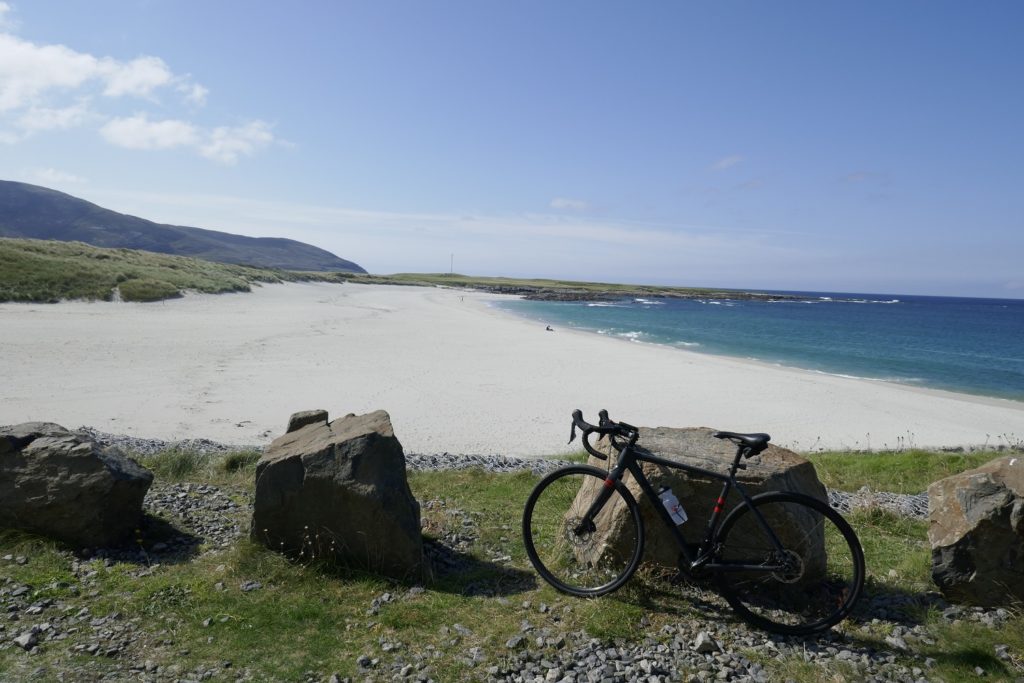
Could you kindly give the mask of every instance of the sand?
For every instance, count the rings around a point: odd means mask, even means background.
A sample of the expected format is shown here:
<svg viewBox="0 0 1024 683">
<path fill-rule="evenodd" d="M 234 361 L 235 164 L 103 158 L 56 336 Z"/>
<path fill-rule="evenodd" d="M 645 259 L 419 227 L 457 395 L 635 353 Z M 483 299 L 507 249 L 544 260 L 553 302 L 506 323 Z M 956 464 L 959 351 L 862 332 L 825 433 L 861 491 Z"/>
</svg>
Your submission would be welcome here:
<svg viewBox="0 0 1024 683">
<path fill-rule="evenodd" d="M 427 288 L 309 283 L 264 286 L 249 294 L 197 295 L 155 304 L 108 303 L 0 304 L 0 425 L 36 420 L 159 439 L 207 438 L 234 444 L 265 444 L 282 432 L 290 413 L 322 407 L 333 416 L 387 409 L 406 452 L 537 456 L 577 450 L 567 444 L 572 409 L 579 408 L 594 421 L 599 408 L 608 408 L 613 418 L 644 426 L 704 426 L 725 430 L 770 432 L 773 442 L 799 450 L 997 445 L 1024 441 L 1024 403 L 928 390 L 885 382 L 853 379 L 615 339 L 571 330 L 545 331 L 544 325 L 512 316 L 491 306 L 496 295 Z"/>
</svg>

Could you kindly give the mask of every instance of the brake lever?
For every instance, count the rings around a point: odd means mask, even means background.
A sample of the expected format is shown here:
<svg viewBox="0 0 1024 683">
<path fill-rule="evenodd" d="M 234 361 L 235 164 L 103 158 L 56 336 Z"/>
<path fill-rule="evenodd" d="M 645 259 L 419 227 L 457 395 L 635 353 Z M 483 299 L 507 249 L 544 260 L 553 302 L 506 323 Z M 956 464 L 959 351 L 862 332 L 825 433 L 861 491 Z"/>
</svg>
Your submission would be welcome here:
<svg viewBox="0 0 1024 683">
<path fill-rule="evenodd" d="M 570 444 L 575 440 L 576 436 L 576 425 L 574 420 L 571 425 L 571 431 L 570 438 L 568 443 Z"/>
</svg>

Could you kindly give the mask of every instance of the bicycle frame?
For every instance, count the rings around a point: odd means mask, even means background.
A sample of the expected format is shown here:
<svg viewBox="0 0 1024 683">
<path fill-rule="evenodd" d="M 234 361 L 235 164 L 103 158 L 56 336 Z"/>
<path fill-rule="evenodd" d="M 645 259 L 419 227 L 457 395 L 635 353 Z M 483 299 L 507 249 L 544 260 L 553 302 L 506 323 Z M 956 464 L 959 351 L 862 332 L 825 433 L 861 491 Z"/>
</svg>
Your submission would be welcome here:
<svg viewBox="0 0 1024 683">
<path fill-rule="evenodd" d="M 735 478 L 736 470 L 746 468 L 740 461 L 745 450 L 740 446 L 727 475 L 648 454 L 637 453 L 633 447 L 634 437 L 628 444 L 621 448 L 615 466 L 610 470 L 605 482 L 605 488 L 592 504 L 583 518 L 583 524 L 592 525 L 594 518 L 611 496 L 615 486 L 627 472 L 631 473 L 656 510 L 662 522 L 669 530 L 687 563 L 686 571 L 701 569 L 719 571 L 760 571 L 765 572 L 784 571 L 788 568 L 783 564 L 767 564 L 763 562 L 751 564 L 740 561 L 726 562 L 712 562 L 713 550 L 712 543 L 724 510 L 725 503 L 732 489 L 736 489 L 750 508 L 762 529 L 775 547 L 780 558 L 785 557 L 784 547 L 757 507 L 751 504 L 752 498 Z M 659 496 L 639 465 L 644 461 L 673 469 L 681 470 L 723 482 L 723 487 L 709 518 L 703 539 L 697 549 L 696 554 L 692 553 L 679 529 L 664 506 L 655 503 Z"/>
</svg>

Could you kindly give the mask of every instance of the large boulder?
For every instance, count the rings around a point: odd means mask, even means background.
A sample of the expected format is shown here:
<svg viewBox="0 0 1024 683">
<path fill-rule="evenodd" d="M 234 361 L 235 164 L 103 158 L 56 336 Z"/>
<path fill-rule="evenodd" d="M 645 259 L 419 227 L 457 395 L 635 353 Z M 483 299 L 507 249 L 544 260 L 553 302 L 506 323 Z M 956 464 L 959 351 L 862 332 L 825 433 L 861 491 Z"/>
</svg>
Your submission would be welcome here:
<svg viewBox="0 0 1024 683">
<path fill-rule="evenodd" d="M 405 456 L 386 412 L 378 411 L 359 416 L 349 415 L 328 423 L 326 411 L 309 411 L 291 417 L 290 430 L 271 444 L 257 465 L 254 510 L 251 529 L 252 540 L 290 555 L 307 559 L 332 559 L 353 566 L 399 578 L 416 578 L 423 572 L 424 562 L 419 506 L 407 484 Z"/>
<path fill-rule="evenodd" d="M 949 600 L 985 606 L 1005 605 L 1010 602 L 1024 602 L 1024 456 L 1007 456 L 992 461 L 980 467 L 935 482 L 928 488 L 929 508 L 929 539 L 932 550 L 932 578 Z"/>
<path fill-rule="evenodd" d="M 636 451 L 712 471 L 726 474 L 736 452 L 735 444 L 712 437 L 715 430 L 707 428 L 641 428 Z M 743 461 L 748 469 L 737 472 L 737 479 L 749 495 L 775 490 L 792 491 L 827 500 L 827 492 L 817 477 L 813 464 L 787 449 L 771 445 L 759 455 Z M 679 529 L 687 543 L 696 544 L 702 540 L 713 508 L 723 486 L 722 481 L 644 462 L 641 467 L 656 491 L 664 487 L 672 488 L 689 518 Z M 634 478 L 627 474 L 623 481 L 639 503 L 645 530 L 645 560 L 669 568 L 677 568 L 680 551 L 674 539 L 652 506 L 661 506 L 660 500 L 649 501 Z M 628 541 L 620 532 L 628 518 L 624 505 L 600 516 L 598 534 L 604 536 L 588 546 L 600 554 L 612 550 L 622 554 L 621 543 Z M 781 534 L 793 533 L 795 538 L 813 538 L 816 545 L 810 549 L 815 565 L 824 563 L 824 539 L 820 533 L 809 534 L 807 527 L 814 519 L 774 520 Z M 594 444 L 613 464 L 618 454 L 607 440 L 603 438 Z M 726 513 L 742 500 L 735 490 L 727 500 Z M 604 468 L 609 463 L 590 456 L 589 464 Z M 591 499 L 597 491 L 584 489 L 578 495 Z M 600 562 L 600 556 L 585 558 L 594 563 Z M 594 488 L 601 486 L 601 482 L 595 481 Z"/>
<path fill-rule="evenodd" d="M 142 513 L 142 502 L 153 479 L 153 474 L 111 447 L 103 447 L 87 436 L 72 432 L 54 423 L 32 422 L 0 429 L 0 528 L 19 529 L 56 539 L 75 547 L 99 547 L 116 543 L 138 528 Z"/>
</svg>

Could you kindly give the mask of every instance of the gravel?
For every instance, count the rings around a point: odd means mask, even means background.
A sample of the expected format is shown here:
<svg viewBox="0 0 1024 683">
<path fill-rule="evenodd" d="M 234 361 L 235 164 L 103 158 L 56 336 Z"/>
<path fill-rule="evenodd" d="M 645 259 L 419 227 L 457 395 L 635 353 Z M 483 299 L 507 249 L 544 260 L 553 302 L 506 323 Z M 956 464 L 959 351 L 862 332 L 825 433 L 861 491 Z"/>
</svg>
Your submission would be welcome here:
<svg viewBox="0 0 1024 683">
<path fill-rule="evenodd" d="M 601 639 L 562 627 L 564 613 L 545 604 L 512 605 L 505 597 L 493 597 L 508 604 L 509 619 L 521 621 L 520 633 L 492 647 L 490 654 L 475 645 L 472 630 L 455 622 L 441 629 L 472 679 L 485 681 L 599 683 L 625 681 L 769 681 L 761 661 L 793 656 L 827 672 L 838 662 L 852 671 L 855 680 L 927 682 L 936 660 L 912 653 L 936 642 L 926 627 L 905 616 L 935 609 L 946 623 L 970 622 L 992 629 L 1002 629 L 1011 617 L 1007 610 L 964 607 L 946 603 L 938 593 L 910 594 L 880 591 L 865 599 L 842 632 L 833 630 L 815 639 L 787 639 L 732 622 L 724 624 L 713 618 L 679 619 L 677 623 L 628 639 Z M 0 578 L 0 650 L 18 648 L 24 657 L 71 638 L 77 659 L 66 659 L 62 671 L 23 669 L 27 678 L 42 678 L 169 681 L 253 679 L 250 673 L 224 662 L 215 669 L 184 671 L 176 664 L 161 666 L 145 658 L 151 646 L 173 644 L 168 633 L 145 633 L 138 619 L 126 619 L 118 613 L 93 614 L 90 607 L 71 606 L 55 599 L 33 597 L 46 591 Z M 251 494 L 204 484 L 155 482 L 145 500 L 146 518 L 137 540 L 119 547 L 87 550 L 71 562 L 72 584 L 52 583 L 87 601 L 95 592 L 97 574 L 119 563 L 130 563 L 131 571 L 141 575 L 157 571 L 161 564 L 186 561 L 200 554 L 228 547 L 244 534 L 241 524 L 251 509 Z M 434 523 L 426 550 L 438 573 L 459 572 L 472 564 L 479 533 L 474 515 L 443 499 L 421 501 L 425 527 Z M 420 647 L 382 638 L 377 648 L 358 657 L 359 680 L 432 681 L 431 661 L 441 656 L 433 646 Z M 436 455 L 406 455 L 409 470 L 482 468 L 496 473 L 528 469 L 538 475 L 562 466 L 567 462 L 445 453 Z M 922 514 L 922 497 L 864 491 L 855 494 L 830 492 L 830 503 L 844 512 L 861 505 L 879 506 L 916 517 Z M 201 439 L 175 443 L 106 434 L 83 428 L 93 439 L 137 453 L 150 454 L 174 446 L 215 454 L 240 449 Z M 417 586 L 379 594 L 365 609 L 366 618 L 373 618 L 395 601 L 417 600 L 426 591 Z M 998 646 L 991 656 L 1024 676 L 1019 660 L 1004 646 Z M 307 681 L 346 681 L 330 672 L 307 672 Z M 262 585 L 248 580 L 231 588 L 218 583 L 218 590 L 258 591 Z M 31 557 L 0 556 L 0 577 L 6 563 L 26 564 Z M 698 587 L 682 586 L 698 602 L 710 599 Z M 98 665 L 80 664 L 81 657 Z"/>
</svg>

